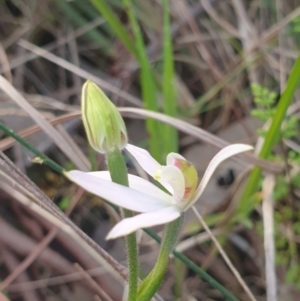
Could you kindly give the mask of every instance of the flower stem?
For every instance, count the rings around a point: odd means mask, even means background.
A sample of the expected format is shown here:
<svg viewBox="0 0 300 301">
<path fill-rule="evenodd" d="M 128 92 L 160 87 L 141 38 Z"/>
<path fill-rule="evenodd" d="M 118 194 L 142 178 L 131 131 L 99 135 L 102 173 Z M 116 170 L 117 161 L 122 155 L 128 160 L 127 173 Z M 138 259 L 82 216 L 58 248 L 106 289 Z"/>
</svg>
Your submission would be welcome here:
<svg viewBox="0 0 300 301">
<path fill-rule="evenodd" d="M 128 297 L 127 301 L 137 301 L 138 271 L 138 255 L 136 237 L 135 232 L 126 236 L 125 241 L 127 250 L 128 270 L 129 268 L 128 281 L 129 288 Z M 118 149 L 114 149 L 114 150 L 107 153 L 106 156 L 108 168 L 113 182 L 126 186 L 128 186 L 128 180 L 126 164 L 124 159 L 121 153 Z M 120 209 L 123 218 L 128 218 L 133 216 L 132 212 L 128 210 L 124 209 Z"/>
<path fill-rule="evenodd" d="M 159 256 L 157 261 L 154 267 L 141 284 L 138 289 L 138 301 L 148 301 L 152 298 L 159 288 L 163 280 L 165 274 L 169 265 L 169 256 L 173 249 L 177 240 L 183 221 L 183 215 L 171 223 L 170 223 L 165 226 L 164 234 L 162 240 Z"/>
<path fill-rule="evenodd" d="M 172 252 L 174 256 L 180 260 L 182 262 L 189 268 L 192 270 L 213 287 L 219 291 L 227 300 L 232 301 L 240 301 L 234 296 L 224 287 L 212 277 L 183 254 L 174 250 Z M 151 237 L 159 243 L 161 243 L 161 239 L 160 238 L 156 233 L 149 229 L 144 229 L 145 232 Z"/>
</svg>

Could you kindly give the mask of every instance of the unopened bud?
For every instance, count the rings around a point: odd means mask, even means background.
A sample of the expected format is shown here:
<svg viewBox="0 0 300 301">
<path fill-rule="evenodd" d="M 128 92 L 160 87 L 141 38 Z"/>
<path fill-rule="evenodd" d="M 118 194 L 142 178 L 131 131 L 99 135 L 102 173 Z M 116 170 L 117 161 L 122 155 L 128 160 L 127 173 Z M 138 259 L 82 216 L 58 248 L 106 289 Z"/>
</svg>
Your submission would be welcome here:
<svg viewBox="0 0 300 301">
<path fill-rule="evenodd" d="M 105 94 L 96 84 L 89 80 L 83 85 L 82 92 L 82 118 L 85 129 L 90 144 L 97 152 L 106 153 L 117 148 L 120 150 L 126 146 L 127 142 L 127 134 L 124 122 L 119 112 L 113 103 L 108 98 Z"/>
</svg>

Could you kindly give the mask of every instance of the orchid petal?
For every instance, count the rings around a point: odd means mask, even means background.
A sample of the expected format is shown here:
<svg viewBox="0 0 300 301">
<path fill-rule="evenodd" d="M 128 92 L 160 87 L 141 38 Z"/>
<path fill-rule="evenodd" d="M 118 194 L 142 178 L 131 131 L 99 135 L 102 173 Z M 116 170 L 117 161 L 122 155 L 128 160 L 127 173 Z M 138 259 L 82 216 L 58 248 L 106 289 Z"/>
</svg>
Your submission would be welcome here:
<svg viewBox="0 0 300 301">
<path fill-rule="evenodd" d="M 220 163 L 221 163 L 228 158 L 242 152 L 248 151 L 253 149 L 253 147 L 249 145 L 241 144 L 234 144 L 224 148 L 216 154 L 210 162 L 198 187 L 195 193 L 195 195 L 191 202 L 189 202 L 187 206 L 183 209 L 185 210 L 189 208 L 191 206 L 196 202 L 203 192 L 209 181 L 214 172 Z"/>
<path fill-rule="evenodd" d="M 130 144 L 128 144 L 127 143 L 126 148 L 137 161 L 144 170 L 145 170 L 152 178 L 157 169 L 161 167 L 161 164 L 160 164 L 151 156 L 149 152 L 144 149 L 140 148 Z"/>
<path fill-rule="evenodd" d="M 167 157 L 167 162 L 168 166 L 173 166 L 179 169 L 181 172 L 184 179 L 184 195 L 178 194 L 178 197 L 182 198 L 181 199 L 181 203 L 185 203 L 192 199 L 195 193 L 197 187 L 198 181 L 198 175 L 197 171 L 193 165 L 183 157 L 180 155 L 176 153 L 170 153 Z"/>
<path fill-rule="evenodd" d="M 169 206 L 160 200 L 162 199 L 152 197 L 152 196 L 133 189 L 105 180 L 98 178 L 94 176 L 89 173 L 73 170 L 74 171 L 65 172 L 65 175 L 72 181 L 86 190 L 96 195 L 101 197 L 118 206 L 131 210 L 138 212 L 149 212 L 159 210 Z"/>
<path fill-rule="evenodd" d="M 173 201 L 173 197 L 170 195 L 166 193 L 150 182 L 140 177 L 130 174 L 128 174 L 129 186 L 129 187 L 133 189 L 141 192 L 153 197 L 157 199 L 160 199 L 162 203 L 166 204 L 166 206 L 168 206 L 172 205 Z M 90 172 L 89 174 L 95 177 L 105 180 L 111 181 L 111 177 L 109 171 L 101 171 L 97 172 Z"/>
<path fill-rule="evenodd" d="M 176 219 L 180 216 L 180 211 L 175 207 L 171 206 L 157 211 L 146 213 L 140 214 L 133 217 L 124 219 L 117 224 L 109 233 L 105 239 L 113 239 L 118 237 L 127 235 L 139 229 L 167 223 L 172 221 Z"/>
<path fill-rule="evenodd" d="M 180 201 L 183 197 L 185 192 L 185 181 L 184 177 L 182 173 L 177 167 L 173 166 L 164 166 L 159 172 L 159 177 L 160 175 L 159 181 L 162 185 L 166 186 L 166 184 L 169 184 L 172 188 L 172 190 L 173 196 L 176 201 Z"/>
<path fill-rule="evenodd" d="M 182 160 L 186 161 L 186 159 L 182 156 L 176 153 L 169 153 L 167 156 L 167 165 L 174 165 L 174 161 L 176 161 L 176 159 Z"/>
<path fill-rule="evenodd" d="M 135 146 L 130 144 L 127 144 L 126 148 L 137 161 L 142 168 L 152 177 L 154 177 L 155 173 L 162 167 L 150 154 L 149 152 L 144 149 Z M 173 194 L 173 188 L 167 183 L 158 181 L 164 186 L 164 187 L 167 191 Z"/>
</svg>

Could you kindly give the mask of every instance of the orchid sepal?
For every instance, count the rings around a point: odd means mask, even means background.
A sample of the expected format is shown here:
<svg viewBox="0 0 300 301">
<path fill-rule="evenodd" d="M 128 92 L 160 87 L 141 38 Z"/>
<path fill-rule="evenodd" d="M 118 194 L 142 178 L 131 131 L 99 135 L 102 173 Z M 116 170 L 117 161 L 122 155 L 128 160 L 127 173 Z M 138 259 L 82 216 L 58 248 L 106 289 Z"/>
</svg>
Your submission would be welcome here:
<svg viewBox="0 0 300 301">
<path fill-rule="evenodd" d="M 137 212 L 150 212 L 162 209 L 170 206 L 169 200 L 171 203 L 172 198 L 165 193 L 164 195 L 164 199 L 160 198 L 156 198 L 152 196 L 131 188 L 108 181 L 110 180 L 101 179 L 99 175 L 101 172 L 92 172 L 88 173 L 76 170 L 72 170 L 64 173 L 66 177 L 72 181 L 86 190 L 118 206 Z M 143 181 L 147 182 L 146 180 Z"/>
<path fill-rule="evenodd" d="M 114 239 L 118 237 L 127 235 L 139 229 L 146 228 L 154 226 L 168 223 L 180 217 L 181 213 L 176 207 L 170 206 L 157 211 L 142 213 L 133 217 L 121 220 L 118 224 L 114 226 L 105 239 Z"/>
</svg>

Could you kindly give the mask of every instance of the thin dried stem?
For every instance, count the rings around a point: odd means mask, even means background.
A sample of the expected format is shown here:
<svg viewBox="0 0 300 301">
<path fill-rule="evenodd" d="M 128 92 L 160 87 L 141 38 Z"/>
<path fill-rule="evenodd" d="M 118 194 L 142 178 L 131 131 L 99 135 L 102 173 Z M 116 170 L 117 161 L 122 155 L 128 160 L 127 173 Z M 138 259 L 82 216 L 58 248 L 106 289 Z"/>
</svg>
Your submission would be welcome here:
<svg viewBox="0 0 300 301">
<path fill-rule="evenodd" d="M 18 43 L 20 46 L 35 53 L 44 58 L 81 77 L 87 80 L 90 79 L 98 85 L 105 90 L 109 91 L 123 98 L 129 102 L 139 107 L 143 107 L 141 100 L 123 91 L 106 81 L 101 79 L 98 77 L 88 72 L 69 62 L 51 53 L 46 50 L 35 45 L 29 42 L 21 39 Z"/>
<path fill-rule="evenodd" d="M 196 216 L 199 220 L 201 224 L 204 229 L 209 235 L 212 240 L 213 241 L 224 260 L 238 281 L 245 291 L 251 301 L 257 301 L 256 299 L 243 279 L 237 270 L 234 266 L 229 258 L 218 241 L 213 234 L 202 217 L 198 211 L 195 207 L 196 206 L 192 206 L 192 208 Z"/>
<path fill-rule="evenodd" d="M 87 280 L 94 288 L 97 292 L 103 299 L 103 301 L 113 301 L 109 295 L 100 287 L 86 271 L 77 263 L 75 265 L 75 269 L 79 271 L 83 276 L 83 278 Z"/>
<path fill-rule="evenodd" d="M 266 283 L 267 297 L 267 301 L 277 301 L 277 289 L 275 265 L 275 255 L 274 232 L 274 218 L 273 197 L 272 197 L 275 181 L 275 176 L 268 174 L 263 182 L 263 195 L 262 212 L 263 216 L 264 236 L 265 263 Z"/>
</svg>

